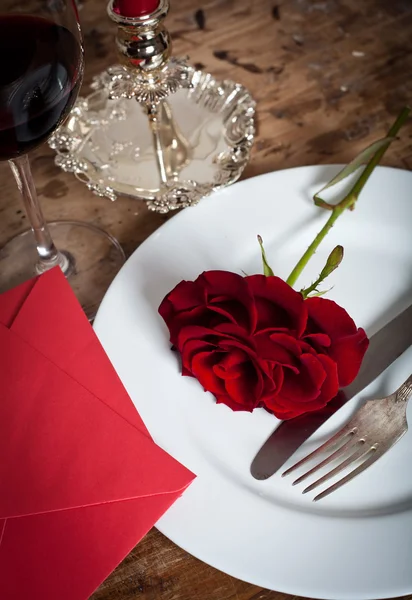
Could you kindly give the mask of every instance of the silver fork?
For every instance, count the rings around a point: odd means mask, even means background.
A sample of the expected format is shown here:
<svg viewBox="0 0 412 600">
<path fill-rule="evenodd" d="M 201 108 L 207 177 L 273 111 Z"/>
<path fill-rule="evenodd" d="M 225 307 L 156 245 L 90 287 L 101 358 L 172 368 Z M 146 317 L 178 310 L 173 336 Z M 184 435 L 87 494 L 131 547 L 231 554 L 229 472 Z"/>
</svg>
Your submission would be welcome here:
<svg viewBox="0 0 412 600">
<path fill-rule="evenodd" d="M 312 499 L 317 502 L 350 481 L 370 466 L 391 448 L 407 432 L 408 426 L 406 416 L 407 403 L 412 394 L 412 374 L 399 388 L 396 392 L 383 399 L 369 400 L 357 411 L 352 419 L 339 431 L 317 449 L 309 454 L 284 472 L 282 476 L 288 475 L 313 459 L 317 459 L 327 452 L 326 457 L 317 464 L 294 481 L 293 485 L 299 484 L 330 463 L 338 459 L 344 459 L 339 464 L 304 489 L 302 493 L 306 493 L 311 491 L 354 464 L 359 463 L 352 471 Z"/>
</svg>

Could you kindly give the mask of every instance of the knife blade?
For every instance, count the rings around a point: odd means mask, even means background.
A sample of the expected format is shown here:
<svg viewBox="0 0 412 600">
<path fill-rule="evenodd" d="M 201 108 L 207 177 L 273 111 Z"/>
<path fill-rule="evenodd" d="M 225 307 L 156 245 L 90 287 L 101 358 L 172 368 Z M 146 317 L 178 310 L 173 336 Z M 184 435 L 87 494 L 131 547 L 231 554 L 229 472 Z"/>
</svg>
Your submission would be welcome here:
<svg viewBox="0 0 412 600">
<path fill-rule="evenodd" d="M 265 480 L 272 476 L 301 445 L 325 422 L 340 408 L 348 401 L 364 389 L 373 381 L 405 351 L 412 343 L 412 304 L 372 336 L 358 375 L 352 383 L 339 391 L 338 395 L 323 409 L 286 421 L 282 421 L 259 450 L 252 463 L 250 470 L 253 477 L 259 480 Z"/>
</svg>

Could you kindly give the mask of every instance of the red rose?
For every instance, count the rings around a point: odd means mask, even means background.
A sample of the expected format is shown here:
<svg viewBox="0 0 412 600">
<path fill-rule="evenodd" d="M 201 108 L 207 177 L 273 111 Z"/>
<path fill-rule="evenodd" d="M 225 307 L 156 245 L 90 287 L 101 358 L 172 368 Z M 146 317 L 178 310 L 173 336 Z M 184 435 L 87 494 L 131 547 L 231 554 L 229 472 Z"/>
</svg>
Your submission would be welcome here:
<svg viewBox="0 0 412 600">
<path fill-rule="evenodd" d="M 171 342 L 182 358 L 182 374 L 197 378 L 205 390 L 214 394 L 218 403 L 223 403 L 235 410 L 253 411 L 256 407 L 263 407 L 281 419 L 289 419 L 322 408 L 336 395 L 339 388 L 348 385 L 356 377 L 369 342 L 363 329 L 358 328 L 344 309 L 331 300 L 317 297 L 305 299 L 280 278 L 257 275 L 244 277 L 227 271 L 210 271 L 202 273 L 194 282 L 181 281 L 162 301 L 159 311 L 169 329 Z"/>
</svg>

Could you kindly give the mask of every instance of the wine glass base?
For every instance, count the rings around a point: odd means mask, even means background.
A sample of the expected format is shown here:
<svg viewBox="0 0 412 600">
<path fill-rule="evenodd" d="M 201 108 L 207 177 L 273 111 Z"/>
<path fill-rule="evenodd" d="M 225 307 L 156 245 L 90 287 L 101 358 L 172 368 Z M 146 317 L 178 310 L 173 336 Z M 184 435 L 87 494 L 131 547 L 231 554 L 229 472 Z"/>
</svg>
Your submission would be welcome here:
<svg viewBox="0 0 412 600">
<path fill-rule="evenodd" d="M 56 247 L 68 257 L 72 266 L 66 275 L 69 282 L 89 320 L 93 320 L 103 297 L 113 279 L 125 261 L 125 255 L 120 245 L 114 237 L 94 225 L 73 221 L 55 221 L 47 224 Z M 0 251 L 0 292 L 3 292 L 37 275 L 36 267 L 38 257 L 32 231 L 29 230 L 11 239 Z"/>
</svg>

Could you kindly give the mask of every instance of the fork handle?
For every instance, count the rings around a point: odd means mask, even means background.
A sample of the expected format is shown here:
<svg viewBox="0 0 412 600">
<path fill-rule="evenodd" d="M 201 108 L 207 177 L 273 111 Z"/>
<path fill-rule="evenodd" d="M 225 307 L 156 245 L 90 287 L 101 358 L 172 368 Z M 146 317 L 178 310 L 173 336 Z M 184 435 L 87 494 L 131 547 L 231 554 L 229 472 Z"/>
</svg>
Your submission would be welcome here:
<svg viewBox="0 0 412 600">
<path fill-rule="evenodd" d="M 412 375 L 410 375 L 406 381 L 402 384 L 396 392 L 395 395 L 395 402 L 407 402 L 412 394 Z"/>
</svg>

